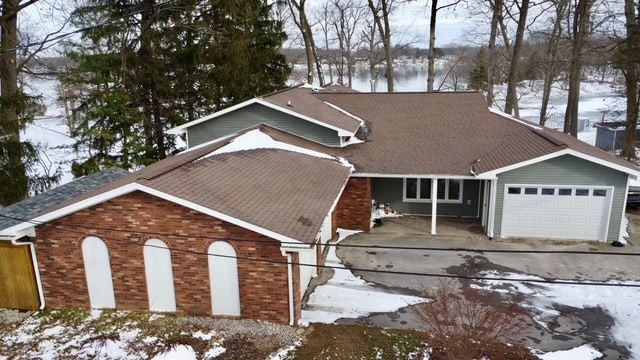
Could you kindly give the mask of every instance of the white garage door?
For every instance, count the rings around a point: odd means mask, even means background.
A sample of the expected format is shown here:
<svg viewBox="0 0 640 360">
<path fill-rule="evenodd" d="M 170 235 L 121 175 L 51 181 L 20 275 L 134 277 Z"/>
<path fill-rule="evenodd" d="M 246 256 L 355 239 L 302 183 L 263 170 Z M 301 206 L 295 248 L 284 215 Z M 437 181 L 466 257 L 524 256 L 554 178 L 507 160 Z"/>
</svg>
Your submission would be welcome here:
<svg viewBox="0 0 640 360">
<path fill-rule="evenodd" d="M 594 240 L 606 240 L 606 233 L 609 220 L 613 188 L 607 187 L 572 186 L 514 185 L 506 185 L 504 199 L 502 227 L 502 237 L 526 237 L 556 239 Z"/>
</svg>

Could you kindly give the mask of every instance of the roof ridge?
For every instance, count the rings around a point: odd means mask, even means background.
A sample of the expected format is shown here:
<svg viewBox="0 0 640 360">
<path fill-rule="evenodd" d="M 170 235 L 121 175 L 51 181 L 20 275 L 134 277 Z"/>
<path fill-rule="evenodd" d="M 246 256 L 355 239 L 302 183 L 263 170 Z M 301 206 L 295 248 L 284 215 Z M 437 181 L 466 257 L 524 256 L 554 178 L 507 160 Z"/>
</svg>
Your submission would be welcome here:
<svg viewBox="0 0 640 360">
<path fill-rule="evenodd" d="M 544 127 L 543 130 L 541 130 L 531 129 L 532 132 L 553 144 L 557 146 L 569 147 L 569 145 L 562 141 L 553 137 L 553 136 L 544 132 Z"/>
<path fill-rule="evenodd" d="M 277 90 L 264 94 L 256 96 L 254 97 L 257 98 L 263 98 L 271 96 L 291 90 L 296 89 L 297 89 L 304 85 L 306 83 L 298 83 L 293 85 L 292 85 L 279 90 Z"/>
<path fill-rule="evenodd" d="M 355 95 L 396 95 L 419 94 L 426 94 L 433 95 L 437 94 L 441 95 L 460 94 L 480 94 L 480 91 L 430 91 L 432 92 L 424 91 L 407 91 L 405 92 L 315 92 L 312 94 L 323 95 L 338 95 L 342 94 Z"/>
</svg>

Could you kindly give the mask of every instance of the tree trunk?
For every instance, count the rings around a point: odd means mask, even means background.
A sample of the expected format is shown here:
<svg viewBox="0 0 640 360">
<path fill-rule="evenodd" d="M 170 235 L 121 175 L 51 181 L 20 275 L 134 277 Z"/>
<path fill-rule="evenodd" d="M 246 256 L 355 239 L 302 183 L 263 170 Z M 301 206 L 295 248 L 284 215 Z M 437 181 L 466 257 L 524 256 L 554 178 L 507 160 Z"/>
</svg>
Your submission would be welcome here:
<svg viewBox="0 0 640 360">
<path fill-rule="evenodd" d="M 564 132 L 570 134 L 577 138 L 578 120 L 578 106 L 580 94 L 582 63 L 581 54 L 589 29 L 589 20 L 591 8 L 593 4 L 593 0 L 579 0 L 576 6 L 572 26 L 572 44 L 569 74 L 569 85 L 568 100 L 565 115 Z"/>
<path fill-rule="evenodd" d="M 307 81 L 309 84 L 313 84 L 314 78 L 313 70 L 314 68 L 314 55 L 313 48 L 310 41 L 309 34 L 307 29 L 308 25 L 306 21 L 306 17 L 303 14 L 303 10 L 299 10 L 301 11 L 300 16 L 301 32 L 303 37 L 303 41 L 305 45 L 305 49 L 307 64 Z"/>
<path fill-rule="evenodd" d="M 369 6 L 373 14 L 374 20 L 376 22 L 382 41 L 385 52 L 387 89 L 390 93 L 394 91 L 394 75 L 393 56 L 391 40 L 391 34 L 389 21 L 390 11 L 390 6 L 387 0 L 380 0 L 380 10 L 374 5 L 373 0 L 368 0 Z"/>
<path fill-rule="evenodd" d="M 435 36 L 437 16 L 438 7 L 437 9 L 438 0 L 432 0 L 431 9 L 429 30 L 430 30 L 429 42 L 428 55 L 428 67 L 427 90 L 428 92 L 432 92 L 433 90 L 435 74 Z"/>
<path fill-rule="evenodd" d="M 521 5 L 513 51 L 511 58 L 510 68 L 509 72 L 505 107 L 504 111 L 509 114 L 512 114 L 517 101 L 516 87 L 518 74 L 517 73 L 524 36 L 529 5 L 529 0 L 523 0 Z"/>
<path fill-rule="evenodd" d="M 502 13 L 503 1 L 501 0 L 495 0 L 493 4 L 493 10 L 489 42 L 488 48 L 489 52 L 489 57 L 487 73 L 488 73 L 487 86 L 487 98 L 488 106 L 491 107 L 494 102 L 494 86 L 496 75 L 496 64 L 498 60 L 496 43 L 499 19 Z"/>
<path fill-rule="evenodd" d="M 627 99 L 626 108 L 626 127 L 622 155 L 628 160 L 632 160 L 636 158 L 636 131 L 639 113 L 639 94 L 638 89 L 640 78 L 640 59 L 637 58 L 640 38 L 640 14 L 636 14 L 633 0 L 625 0 L 625 13 L 627 34 L 624 44 L 622 57 L 624 62 L 623 71 L 625 77 L 626 95 Z M 640 4 L 638 10 L 640 13 Z"/>
<path fill-rule="evenodd" d="M 562 34 L 562 23 L 568 3 L 568 0 L 559 0 L 556 5 L 556 17 L 554 21 L 554 26 L 550 36 L 545 58 L 546 62 L 547 62 L 543 86 L 543 90 L 540 113 L 539 123 L 543 126 L 546 124 L 547 118 L 547 111 L 552 85 L 557 74 L 557 56 L 559 44 Z"/>
<path fill-rule="evenodd" d="M 22 161 L 22 146 L 20 140 L 20 123 L 17 105 L 23 100 L 19 99 L 18 86 L 18 76 L 16 48 L 18 44 L 17 18 L 19 10 L 19 0 L 2 0 L 2 11 L 3 17 L 0 21 L 0 76 L 1 80 L 0 95 L 2 99 L 2 107 L 0 115 L 0 137 L 6 137 L 1 141 L 5 142 L 6 160 L 4 172 L 10 174 L 7 178 L 11 182 L 3 185 L 11 191 L 3 191 L 0 200 L 0 205 L 8 205 L 26 198 L 28 194 L 28 179 L 25 166 Z"/>
</svg>

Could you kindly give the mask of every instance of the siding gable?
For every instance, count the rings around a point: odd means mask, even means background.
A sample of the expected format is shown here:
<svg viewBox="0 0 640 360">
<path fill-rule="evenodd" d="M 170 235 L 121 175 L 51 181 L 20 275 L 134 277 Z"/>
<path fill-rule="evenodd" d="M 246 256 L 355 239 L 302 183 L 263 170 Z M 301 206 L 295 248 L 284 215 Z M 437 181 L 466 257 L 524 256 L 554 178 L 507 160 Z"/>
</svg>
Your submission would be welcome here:
<svg viewBox="0 0 640 360">
<path fill-rule="evenodd" d="M 217 139 L 260 124 L 265 124 L 270 126 L 325 145 L 336 147 L 340 145 L 340 140 L 337 131 L 322 126 L 270 108 L 260 104 L 252 104 L 245 107 L 216 118 L 214 118 L 188 128 L 187 131 L 188 147 L 192 147 L 212 140 Z"/>
</svg>

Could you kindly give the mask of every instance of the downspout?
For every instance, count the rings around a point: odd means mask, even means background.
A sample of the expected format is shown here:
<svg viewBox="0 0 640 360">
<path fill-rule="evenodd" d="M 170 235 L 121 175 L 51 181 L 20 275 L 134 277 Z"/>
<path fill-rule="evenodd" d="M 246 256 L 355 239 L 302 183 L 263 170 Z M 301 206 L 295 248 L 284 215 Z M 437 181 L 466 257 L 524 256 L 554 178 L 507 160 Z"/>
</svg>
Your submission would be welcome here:
<svg viewBox="0 0 640 360">
<path fill-rule="evenodd" d="M 289 315 L 290 319 L 289 324 L 291 326 L 295 325 L 294 322 L 294 301 L 292 277 L 292 261 L 290 253 L 286 253 L 287 260 L 288 280 L 288 285 L 289 307 Z"/>
<path fill-rule="evenodd" d="M 33 242 L 18 242 L 18 239 L 12 239 L 11 243 L 16 246 L 30 246 L 30 249 L 35 277 L 38 290 L 40 305 L 39 310 L 44 310 L 45 306 L 45 299 L 39 269 L 38 262 L 35 250 L 35 246 Z"/>
</svg>

